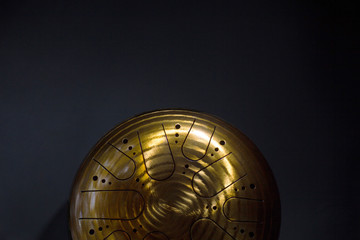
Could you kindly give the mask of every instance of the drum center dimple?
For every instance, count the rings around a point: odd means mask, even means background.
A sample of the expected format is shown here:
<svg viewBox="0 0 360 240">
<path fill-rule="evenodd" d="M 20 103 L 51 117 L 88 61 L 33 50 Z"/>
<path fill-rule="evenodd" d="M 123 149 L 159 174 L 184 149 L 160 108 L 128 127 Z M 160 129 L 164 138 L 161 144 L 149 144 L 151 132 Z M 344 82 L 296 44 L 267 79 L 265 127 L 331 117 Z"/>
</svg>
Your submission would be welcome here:
<svg viewBox="0 0 360 240">
<path fill-rule="evenodd" d="M 153 194 L 150 197 L 145 215 L 147 215 L 152 218 L 158 222 L 166 223 L 166 225 L 160 226 L 160 229 L 164 226 L 164 231 L 171 235 L 172 234 L 168 232 L 169 226 L 173 226 L 170 229 L 177 229 L 177 232 L 182 232 L 186 233 L 189 229 L 189 228 L 196 218 L 198 218 L 201 212 L 201 208 L 199 202 L 196 195 L 191 188 L 185 184 L 176 182 L 169 182 L 165 181 L 163 182 L 159 182 L 154 188 Z M 155 227 L 159 228 L 159 226 Z"/>
</svg>

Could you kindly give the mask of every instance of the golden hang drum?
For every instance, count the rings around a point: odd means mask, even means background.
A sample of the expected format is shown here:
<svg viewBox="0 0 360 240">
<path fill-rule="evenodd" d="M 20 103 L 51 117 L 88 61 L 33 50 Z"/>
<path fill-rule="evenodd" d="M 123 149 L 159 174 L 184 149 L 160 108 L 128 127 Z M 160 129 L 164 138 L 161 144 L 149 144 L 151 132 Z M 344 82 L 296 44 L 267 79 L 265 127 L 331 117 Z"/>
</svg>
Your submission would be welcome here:
<svg viewBox="0 0 360 240">
<path fill-rule="evenodd" d="M 280 202 L 277 187 L 271 171 L 263 156 L 254 144 L 241 132 L 222 120 L 211 115 L 187 110 L 160 110 L 137 116 L 117 126 L 104 136 L 93 148 L 84 161 L 78 172 L 73 186 L 70 207 L 70 227 L 73 240 L 98 239 L 105 240 L 242 240 L 248 239 L 267 240 L 278 240 L 280 221 Z"/>
</svg>

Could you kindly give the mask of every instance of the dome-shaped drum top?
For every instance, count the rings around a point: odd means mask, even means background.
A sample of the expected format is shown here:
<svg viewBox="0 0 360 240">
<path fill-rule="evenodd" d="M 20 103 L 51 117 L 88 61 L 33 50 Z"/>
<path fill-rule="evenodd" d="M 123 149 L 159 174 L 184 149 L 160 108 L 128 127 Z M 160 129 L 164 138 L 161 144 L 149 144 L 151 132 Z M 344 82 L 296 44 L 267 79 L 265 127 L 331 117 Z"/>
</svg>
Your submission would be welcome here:
<svg viewBox="0 0 360 240">
<path fill-rule="evenodd" d="M 278 191 L 271 170 L 257 147 L 241 132 L 222 120 L 207 114 L 185 110 L 160 110 L 137 116 L 117 126 L 104 136 L 93 148 L 87 156 L 77 174 L 72 191 L 70 209 L 70 226 L 73 240 L 93 239 L 98 240 L 138 240 L 165 239 L 220 240 L 243 240 L 247 239 L 274 240 L 278 238 L 280 223 L 280 204 Z"/>
</svg>

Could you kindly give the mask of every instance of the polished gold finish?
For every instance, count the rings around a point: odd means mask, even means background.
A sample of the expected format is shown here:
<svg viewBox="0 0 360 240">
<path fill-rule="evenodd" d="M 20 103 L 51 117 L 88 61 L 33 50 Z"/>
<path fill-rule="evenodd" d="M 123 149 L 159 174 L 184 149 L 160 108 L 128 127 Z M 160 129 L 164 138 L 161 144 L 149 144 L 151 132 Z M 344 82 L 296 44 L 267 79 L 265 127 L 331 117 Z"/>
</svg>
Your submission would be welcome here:
<svg viewBox="0 0 360 240">
<path fill-rule="evenodd" d="M 94 239 L 113 240 L 117 239 L 174 240 L 186 239 L 199 240 L 242 240 L 246 239 L 269 240 L 277 240 L 280 223 L 280 206 L 278 190 L 270 169 L 262 155 L 254 144 L 238 130 L 218 118 L 207 114 L 184 110 L 160 110 L 137 116 L 117 126 L 102 138 L 91 151 L 84 161 L 75 180 L 71 197 L 70 216 L 70 223 L 73 240 Z"/>
</svg>

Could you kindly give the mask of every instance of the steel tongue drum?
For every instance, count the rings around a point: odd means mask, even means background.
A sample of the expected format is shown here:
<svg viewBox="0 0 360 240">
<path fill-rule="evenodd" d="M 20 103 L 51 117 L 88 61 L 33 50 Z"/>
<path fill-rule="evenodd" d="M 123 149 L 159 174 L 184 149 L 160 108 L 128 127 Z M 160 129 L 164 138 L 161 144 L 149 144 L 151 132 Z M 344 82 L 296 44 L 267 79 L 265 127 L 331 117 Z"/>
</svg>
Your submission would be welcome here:
<svg viewBox="0 0 360 240">
<path fill-rule="evenodd" d="M 78 172 L 73 185 L 70 206 L 70 228 L 73 240 L 168 240 L 243 240 L 247 239 L 268 240 L 278 240 L 280 224 L 280 202 L 277 186 L 269 166 L 256 146 L 241 132 L 229 124 L 218 118 L 208 114 L 186 110 L 159 110 L 137 116 L 118 125 L 99 140 L 84 160 Z"/>
</svg>

